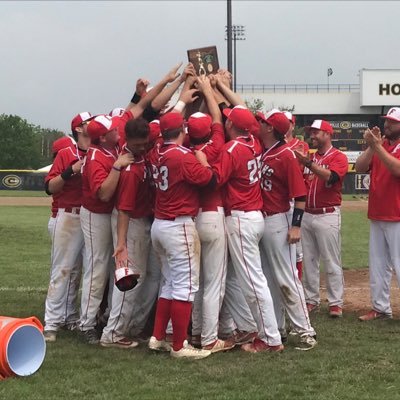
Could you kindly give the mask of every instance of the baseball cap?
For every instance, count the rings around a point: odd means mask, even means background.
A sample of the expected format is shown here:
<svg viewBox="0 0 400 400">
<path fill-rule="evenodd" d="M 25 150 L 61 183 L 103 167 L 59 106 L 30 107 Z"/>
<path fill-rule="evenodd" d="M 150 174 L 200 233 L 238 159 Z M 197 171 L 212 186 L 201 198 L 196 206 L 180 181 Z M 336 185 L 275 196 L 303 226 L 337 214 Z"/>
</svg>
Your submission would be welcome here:
<svg viewBox="0 0 400 400">
<path fill-rule="evenodd" d="M 309 129 L 314 129 L 321 130 L 330 134 L 333 134 L 333 129 L 330 123 L 324 120 L 314 120 L 311 126 L 305 126 L 305 129 L 307 132 L 311 130 Z"/>
<path fill-rule="evenodd" d="M 140 277 L 140 275 L 139 274 L 135 274 L 132 269 L 128 267 L 123 267 L 125 268 L 117 268 L 115 271 L 115 284 L 120 291 L 124 292 L 133 289 L 137 284 Z"/>
<path fill-rule="evenodd" d="M 243 106 L 239 105 L 231 109 L 226 107 L 223 111 L 223 114 L 232 122 L 234 126 L 241 130 L 250 131 L 256 123 L 255 117 L 254 116 L 249 109 Z"/>
<path fill-rule="evenodd" d="M 257 112 L 256 117 L 264 121 L 268 124 L 272 126 L 276 131 L 282 135 L 286 134 L 290 127 L 290 122 L 289 120 L 283 112 L 279 111 L 271 110 L 270 112 L 265 115 L 261 112 Z"/>
<path fill-rule="evenodd" d="M 176 112 L 168 112 L 160 117 L 160 130 L 162 134 L 170 130 L 178 129 L 179 128 L 183 127 L 184 120 L 182 115 L 180 113 Z"/>
<path fill-rule="evenodd" d="M 386 116 L 382 116 L 381 118 L 388 119 L 398 122 L 400 122 L 400 108 L 396 107 L 393 107 L 389 109 Z"/>
<path fill-rule="evenodd" d="M 56 140 L 52 143 L 52 154 L 57 153 L 61 150 L 68 147 L 74 147 L 76 146 L 76 142 L 75 141 L 72 137 L 68 136 L 64 136 Z"/>
<path fill-rule="evenodd" d="M 95 117 L 93 116 L 92 116 L 90 112 L 83 112 L 81 113 L 80 113 L 73 118 L 71 122 L 71 128 L 72 132 L 74 132 L 76 128 L 80 126 L 83 122 L 89 121 Z"/>
<path fill-rule="evenodd" d="M 149 141 L 154 143 L 161 134 L 160 125 L 160 121 L 158 120 L 154 120 L 149 123 L 149 130 L 150 128 L 149 137 Z"/>
<path fill-rule="evenodd" d="M 291 123 L 295 124 L 296 118 L 292 113 L 288 111 L 285 111 L 283 112 L 288 119 Z"/>
<path fill-rule="evenodd" d="M 188 133 L 191 138 L 198 139 L 202 139 L 208 136 L 211 131 L 212 119 L 210 115 L 199 112 L 196 112 L 190 116 L 187 122 Z"/>
<path fill-rule="evenodd" d="M 98 115 L 88 124 L 87 131 L 91 139 L 94 140 L 99 138 L 105 135 L 109 132 L 118 127 L 120 121 L 120 117 L 114 116 L 116 117 L 111 117 L 107 115 Z"/>
<path fill-rule="evenodd" d="M 125 110 L 124 108 L 117 107 L 110 111 L 108 115 L 112 117 L 117 116 L 122 116 L 124 114 Z"/>
</svg>

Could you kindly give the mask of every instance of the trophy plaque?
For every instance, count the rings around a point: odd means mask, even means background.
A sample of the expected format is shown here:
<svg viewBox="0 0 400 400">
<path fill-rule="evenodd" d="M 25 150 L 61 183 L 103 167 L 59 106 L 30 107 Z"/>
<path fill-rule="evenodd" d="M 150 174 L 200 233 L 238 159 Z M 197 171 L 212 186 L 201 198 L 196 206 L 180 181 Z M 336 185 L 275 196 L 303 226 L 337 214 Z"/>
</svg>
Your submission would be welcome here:
<svg viewBox="0 0 400 400">
<path fill-rule="evenodd" d="M 216 46 L 207 47 L 187 50 L 188 57 L 189 61 L 193 64 L 195 69 L 198 76 L 203 75 L 216 74 L 219 68 L 218 55 Z"/>
</svg>

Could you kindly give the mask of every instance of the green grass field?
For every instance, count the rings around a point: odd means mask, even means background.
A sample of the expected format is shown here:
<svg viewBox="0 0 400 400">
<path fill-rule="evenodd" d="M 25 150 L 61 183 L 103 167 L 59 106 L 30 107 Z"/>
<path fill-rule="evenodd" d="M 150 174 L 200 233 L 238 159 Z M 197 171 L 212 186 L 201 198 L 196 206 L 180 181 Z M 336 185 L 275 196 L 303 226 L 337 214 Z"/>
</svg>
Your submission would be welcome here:
<svg viewBox="0 0 400 400">
<path fill-rule="evenodd" d="M 195 362 L 170 359 L 168 355 L 149 353 L 145 346 L 129 350 L 107 349 L 84 345 L 72 332 L 61 332 L 57 342 L 48 345 L 46 359 L 40 370 L 31 377 L 0 381 L 0 399 L 198 399 L 311 399 L 319 400 L 354 399 L 396 399 L 400 397 L 400 388 L 398 368 L 400 362 L 398 321 L 378 321 L 368 324 L 359 323 L 354 314 L 346 314 L 342 320 L 330 320 L 323 309 L 320 314 L 312 317 L 318 336 L 318 347 L 308 352 L 295 351 L 293 341 L 288 344 L 284 353 L 280 355 L 260 354 L 250 355 L 238 350 L 229 353 L 213 355 L 207 359 Z M 49 272 L 49 257 L 50 241 L 47 233 L 48 207 L 0 207 L 0 264 L 1 268 L 0 293 L 0 315 L 23 317 L 35 315 L 42 319 Z M 343 212 L 343 263 L 348 268 L 367 265 L 368 224 L 364 212 Z"/>
<path fill-rule="evenodd" d="M 0 190 L 0 197 L 48 197 L 48 196 L 44 191 L 44 190 L 35 191 L 21 190 Z"/>
</svg>

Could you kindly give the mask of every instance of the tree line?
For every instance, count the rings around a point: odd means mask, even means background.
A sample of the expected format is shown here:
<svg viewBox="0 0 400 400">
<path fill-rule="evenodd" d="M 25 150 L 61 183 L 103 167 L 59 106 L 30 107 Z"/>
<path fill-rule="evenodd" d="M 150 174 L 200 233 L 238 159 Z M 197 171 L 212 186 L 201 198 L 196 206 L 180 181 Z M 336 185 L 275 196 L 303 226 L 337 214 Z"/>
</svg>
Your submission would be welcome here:
<svg viewBox="0 0 400 400">
<path fill-rule="evenodd" d="M 59 130 L 44 128 L 30 123 L 24 119 L 16 115 L 12 115 L 0 114 L 0 135 L 1 139 L 0 162 L 0 169 L 38 169 L 52 163 L 52 155 L 51 148 L 54 141 L 64 135 Z"/>
</svg>

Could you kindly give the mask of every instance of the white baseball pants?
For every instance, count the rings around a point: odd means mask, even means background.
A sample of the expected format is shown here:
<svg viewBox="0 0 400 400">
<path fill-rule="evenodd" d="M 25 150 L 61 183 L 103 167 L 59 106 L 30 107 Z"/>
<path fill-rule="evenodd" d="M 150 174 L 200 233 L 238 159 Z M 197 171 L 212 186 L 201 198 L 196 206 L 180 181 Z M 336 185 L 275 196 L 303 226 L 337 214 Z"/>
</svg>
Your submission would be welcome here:
<svg viewBox="0 0 400 400">
<path fill-rule="evenodd" d="M 264 220 L 261 211 L 254 211 L 248 212 L 232 210 L 231 215 L 226 218 L 229 250 L 233 265 L 241 286 L 242 291 L 257 325 L 259 338 L 269 345 L 274 346 L 281 344 L 281 339 L 276 320 L 273 303 L 267 281 L 262 269 L 259 247 L 259 243 L 263 235 L 264 229 Z"/>
<path fill-rule="evenodd" d="M 218 329 L 219 315 L 225 291 L 225 285 L 227 269 L 227 243 L 224 210 L 220 206 L 218 211 L 210 211 L 204 212 L 200 211 L 196 219 L 196 226 L 199 236 L 201 244 L 201 254 L 200 285 L 199 290 L 196 294 L 192 312 L 192 335 L 201 335 L 201 342 L 203 346 L 213 343 L 218 339 Z"/>
<path fill-rule="evenodd" d="M 154 248 L 160 259 L 162 267 L 163 283 L 161 290 L 160 297 L 167 299 L 193 302 L 195 294 L 198 290 L 199 284 L 200 256 L 200 242 L 195 223 L 191 217 L 183 216 L 170 220 L 165 220 L 155 219 L 151 229 L 151 237 Z"/>
<path fill-rule="evenodd" d="M 398 284 L 400 287 L 400 222 L 376 221 L 371 219 L 370 224 L 369 263 L 371 299 L 372 308 L 376 311 L 389 315 L 393 314 L 390 304 L 390 289 L 393 270 L 397 278 Z"/>
<path fill-rule="evenodd" d="M 81 314 L 80 329 L 83 331 L 94 329 L 97 323 L 96 317 L 103 297 L 103 295 L 110 272 L 114 270 L 114 265 L 112 257 L 113 251 L 113 246 L 111 226 L 111 214 L 101 214 L 91 212 L 82 206 L 80 215 L 86 250 L 86 265 L 84 262 L 84 268 L 81 299 Z"/>
<path fill-rule="evenodd" d="M 133 264 L 131 268 L 140 275 L 137 286 L 131 290 L 122 293 L 113 283 L 112 299 L 110 313 L 107 324 L 102 333 L 101 341 L 108 342 L 115 342 L 125 337 L 127 333 L 132 313 L 132 309 L 136 301 L 140 301 L 138 294 L 139 294 L 145 278 L 147 269 L 147 263 L 150 247 L 150 235 L 151 223 L 148 218 L 142 218 L 134 219 L 130 218 L 129 222 L 127 238 L 127 244 L 128 256 Z"/>
<path fill-rule="evenodd" d="M 285 320 L 285 309 L 289 317 L 294 331 L 301 335 L 305 334 L 314 336 L 315 332 L 310 323 L 309 317 L 306 305 L 303 287 L 298 277 L 296 265 L 296 248 L 295 244 L 290 245 L 287 241 L 287 237 L 288 231 L 291 225 L 292 216 L 292 212 L 287 212 L 265 217 L 265 228 L 263 237 L 261 241 L 261 256 L 263 268 L 273 299 L 279 329 L 281 333 L 286 333 Z"/>
<path fill-rule="evenodd" d="M 82 264 L 83 236 L 79 214 L 75 213 L 66 213 L 64 208 L 60 208 L 52 226 L 48 225 L 49 233 L 52 233 L 52 265 L 50 275 L 50 282 L 45 304 L 45 330 L 58 330 L 61 326 L 78 322 L 79 316 L 76 303 L 78 294 L 81 274 Z"/>
<path fill-rule="evenodd" d="M 341 215 L 340 210 L 337 206 L 335 211 L 331 213 L 321 214 L 316 215 L 305 212 L 303 218 L 301 232 L 302 230 L 303 258 L 303 284 L 307 303 L 318 305 L 320 302 L 320 261 L 323 263 L 326 275 L 327 295 L 329 306 L 343 306 L 344 283 L 341 262 Z"/>
</svg>

